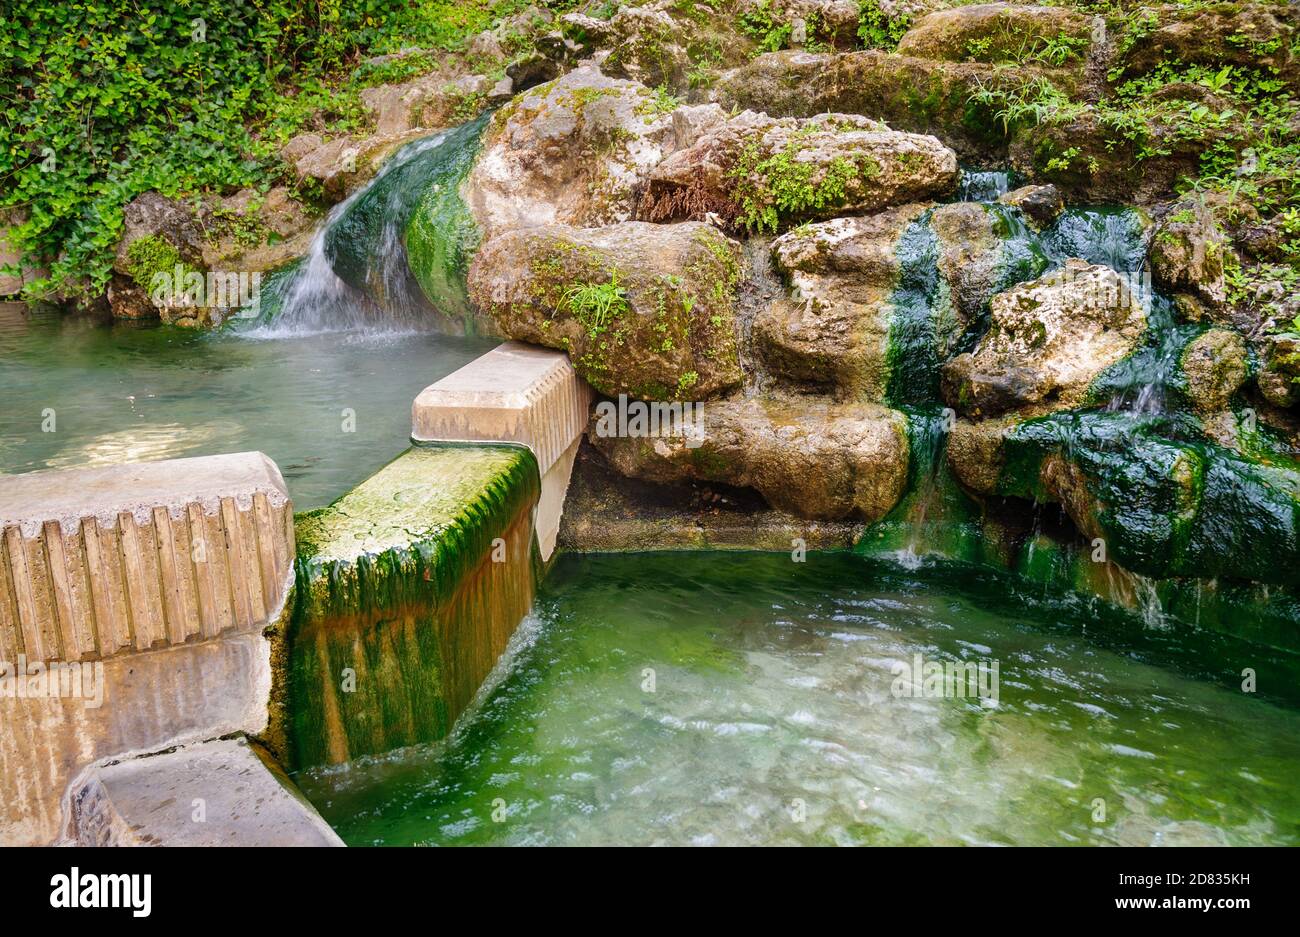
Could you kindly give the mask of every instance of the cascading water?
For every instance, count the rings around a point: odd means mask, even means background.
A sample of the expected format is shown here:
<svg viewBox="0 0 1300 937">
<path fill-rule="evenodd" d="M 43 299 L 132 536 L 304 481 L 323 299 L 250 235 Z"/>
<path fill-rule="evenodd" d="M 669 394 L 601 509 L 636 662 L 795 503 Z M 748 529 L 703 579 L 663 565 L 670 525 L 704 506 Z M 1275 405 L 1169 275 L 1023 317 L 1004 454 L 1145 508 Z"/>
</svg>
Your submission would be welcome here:
<svg viewBox="0 0 1300 937">
<path fill-rule="evenodd" d="M 858 547 L 861 553 L 890 553 L 912 564 L 925 554 L 1033 568 L 1043 581 L 1101 593 L 1119 604 L 1137 607 L 1148 624 L 1163 624 L 1168 603 L 1201 607 L 1204 580 L 1178 577 L 1219 576 L 1288 586 L 1295 577 L 1265 558 L 1272 549 L 1286 554 L 1294 526 L 1294 463 L 1258 428 L 1242 439 L 1267 455 L 1258 460 L 1209 441 L 1182 384 L 1182 359 L 1189 342 L 1207 326 L 1177 322 L 1171 302 L 1151 288 L 1144 274 L 1148 224 L 1138 211 L 1105 209 L 1068 210 L 1043 232 L 1030 230 L 1015 210 L 991 200 L 1002 187 L 998 176 L 968 174 L 960 191 L 981 196 L 981 205 L 997 216 L 1002 245 L 998 292 L 1064 264 L 1072 256 L 1111 267 L 1125 278 L 1132 302 L 1141 303 L 1149 324 L 1143 345 L 1094 381 L 1091 407 L 1048 414 L 1009 426 L 1004 441 L 1006 460 L 995 500 L 976 505 L 948 473 L 947 445 L 954 415 L 940 395 L 938 377 L 943 361 L 973 345 L 988 327 L 987 308 L 965 323 L 965 332 L 953 338 L 952 296 L 940 271 L 932 211 L 919 217 L 899 241 L 900 281 L 891 299 L 890 372 L 886 402 L 907 416 L 912 465 L 907 495 Z M 1054 455 L 1082 472 L 1101 509 L 1096 519 L 1113 563 L 1086 562 L 1091 548 L 1056 504 L 1046 505 L 1039 470 Z M 991 542 L 984 516 L 1008 499 L 1035 505 L 1032 529 L 1025 530 L 1018 560 L 999 553 L 1015 546 Z M 1215 518 L 1234 518 L 1236 526 L 1227 531 Z M 1197 585 L 1186 599 L 1184 582 Z"/>
<path fill-rule="evenodd" d="M 992 202 L 1009 191 L 1011 187 L 1012 175 L 1009 171 L 995 170 L 964 170 L 959 181 L 957 196 L 958 202 Z"/>
<path fill-rule="evenodd" d="M 478 237 L 471 217 L 461 201 L 459 188 L 470 168 L 486 118 L 411 142 L 395 152 L 371 181 L 334 208 L 316 233 L 306 256 L 293 267 L 270 276 L 260 318 L 241 332 L 252 338 L 275 338 L 334 332 L 399 333 L 418 331 L 467 331 L 463 278 L 466 257 Z M 425 247 L 427 223 L 419 228 L 422 235 L 420 261 L 437 265 L 439 270 L 413 272 L 408 253 L 408 231 L 425 219 L 412 219 L 417 212 L 439 219 L 438 238 L 447 240 L 434 251 Z M 423 288 L 430 278 L 441 284 L 436 292 Z M 440 223 L 454 217 L 455 224 Z"/>
</svg>

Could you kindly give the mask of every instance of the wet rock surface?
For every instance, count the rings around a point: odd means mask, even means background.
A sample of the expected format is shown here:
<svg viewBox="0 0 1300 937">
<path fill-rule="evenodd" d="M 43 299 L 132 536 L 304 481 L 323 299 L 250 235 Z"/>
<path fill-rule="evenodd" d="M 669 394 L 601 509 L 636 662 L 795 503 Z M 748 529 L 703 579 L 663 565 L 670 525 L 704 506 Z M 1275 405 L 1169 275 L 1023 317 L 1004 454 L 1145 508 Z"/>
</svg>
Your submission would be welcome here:
<svg viewBox="0 0 1300 937">
<path fill-rule="evenodd" d="M 848 397 L 882 401 L 887 380 L 891 293 L 897 283 L 900 265 L 896 247 L 906 228 L 926 209 L 924 205 L 912 204 L 867 216 L 844 218 L 803 226 L 777 238 L 772 245 L 773 260 L 790 285 L 790 293 L 759 312 L 754 327 L 754 343 L 769 370 L 787 380 L 829 386 Z"/>
<path fill-rule="evenodd" d="M 983 418 L 1014 410 L 1025 417 L 1085 404 L 1093 379 L 1132 352 L 1146 330 L 1146 313 L 1127 282 L 1111 269 L 1072 258 L 1059 270 L 995 296 L 992 303 L 992 326 L 973 352 L 958 355 L 943 368 L 944 398 L 961 413 Z"/>
</svg>

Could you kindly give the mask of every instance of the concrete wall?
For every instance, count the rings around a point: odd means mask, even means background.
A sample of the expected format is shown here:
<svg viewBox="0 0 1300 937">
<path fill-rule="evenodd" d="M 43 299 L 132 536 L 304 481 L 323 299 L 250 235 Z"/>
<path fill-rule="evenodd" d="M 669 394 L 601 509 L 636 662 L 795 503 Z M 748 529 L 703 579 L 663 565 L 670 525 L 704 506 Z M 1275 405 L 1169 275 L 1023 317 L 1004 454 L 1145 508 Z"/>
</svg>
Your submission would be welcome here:
<svg viewBox="0 0 1300 937">
<path fill-rule="evenodd" d="M 65 794 L 75 776 L 97 761 L 241 731 L 256 733 L 265 729 L 270 688 L 270 644 L 261 632 L 280 615 L 292 586 L 293 527 L 291 503 L 277 467 L 260 452 L 0 477 L 0 711 L 5 731 L 0 734 L 0 844 L 48 843 L 68 833 Z M 40 672 L 65 664 L 58 681 L 42 679 Z"/>
</svg>

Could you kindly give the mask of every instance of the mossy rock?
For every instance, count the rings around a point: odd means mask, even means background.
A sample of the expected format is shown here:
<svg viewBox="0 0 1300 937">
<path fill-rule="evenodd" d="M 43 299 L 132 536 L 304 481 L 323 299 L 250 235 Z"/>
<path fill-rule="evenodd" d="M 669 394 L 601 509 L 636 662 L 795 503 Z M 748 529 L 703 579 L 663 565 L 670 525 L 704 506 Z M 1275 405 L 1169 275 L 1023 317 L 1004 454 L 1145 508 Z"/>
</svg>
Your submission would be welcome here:
<svg viewBox="0 0 1300 937">
<path fill-rule="evenodd" d="M 740 247 L 710 226 L 697 223 L 666 225 L 627 222 L 602 228 L 573 228 L 562 225 L 508 231 L 487 242 L 475 258 L 469 274 L 470 295 L 478 308 L 490 314 L 505 336 L 567 351 L 578 373 L 602 394 L 652 400 L 690 400 L 707 398 L 737 385 L 741 378 L 737 347 L 736 295 L 740 276 Z"/>
<path fill-rule="evenodd" d="M 652 221 L 707 217 L 710 213 L 734 229 L 755 232 L 776 232 L 799 222 L 877 210 L 885 207 L 942 196 L 954 190 L 958 175 L 956 155 L 932 136 L 894 131 L 880 122 L 856 115 L 826 114 L 807 119 L 775 118 L 747 111 L 710 130 L 689 147 L 671 155 L 653 170 L 640 208 L 641 216 Z"/>
<path fill-rule="evenodd" d="M 930 13 L 919 20 L 900 40 L 897 50 L 900 55 L 960 62 L 966 61 L 993 64 L 1039 64 L 1057 67 L 1068 66 L 1081 67 L 1086 63 L 1092 43 L 1093 24 L 1091 16 L 1063 7 L 1000 3 L 956 7 Z"/>
<path fill-rule="evenodd" d="M 1095 411 L 1053 415 L 1016 425 L 1003 434 L 1004 463 L 995 494 L 1060 502 L 1082 533 L 1104 540 L 1108 557 L 1131 571 L 1152 577 L 1226 578 L 1294 586 L 1300 583 L 1300 466 L 1287 458 L 1255 459 L 1183 433 L 1167 419 L 1124 412 Z"/>
</svg>

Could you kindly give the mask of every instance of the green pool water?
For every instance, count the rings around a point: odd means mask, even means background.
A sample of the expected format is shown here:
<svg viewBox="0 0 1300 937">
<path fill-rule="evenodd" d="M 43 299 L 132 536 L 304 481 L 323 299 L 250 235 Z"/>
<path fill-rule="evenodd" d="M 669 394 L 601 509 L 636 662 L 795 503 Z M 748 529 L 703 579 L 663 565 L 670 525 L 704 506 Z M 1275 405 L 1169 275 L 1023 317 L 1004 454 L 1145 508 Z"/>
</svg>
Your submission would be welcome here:
<svg viewBox="0 0 1300 937">
<path fill-rule="evenodd" d="M 926 562 L 913 567 L 847 554 L 810 554 L 802 565 L 781 554 L 676 554 L 562 557 L 496 673 L 448 741 L 299 776 L 304 791 L 349 844 L 1295 844 L 1300 842 L 1300 713 L 1295 704 L 1295 659 L 1230 638 L 1176 627 L 1154 629 L 1076 597 L 1035 594 L 984 569 Z M 997 698 L 895 695 L 900 665 L 926 661 L 985 661 L 998 664 Z M 1255 670 L 1258 693 L 1242 692 L 1240 672 Z"/>
<path fill-rule="evenodd" d="M 423 388 L 493 347 L 492 340 L 456 338 L 425 332 L 386 333 L 336 332 L 294 335 L 290 339 L 262 340 L 229 333 L 203 333 L 161 326 L 105 325 L 54 315 L 29 315 L 12 303 L 0 312 L 0 472 L 8 473 L 254 450 L 265 451 L 280 467 L 299 511 L 327 504 L 392 459 L 408 445 L 411 401 Z M 43 432 L 47 409 L 54 412 L 53 432 Z"/>
</svg>

